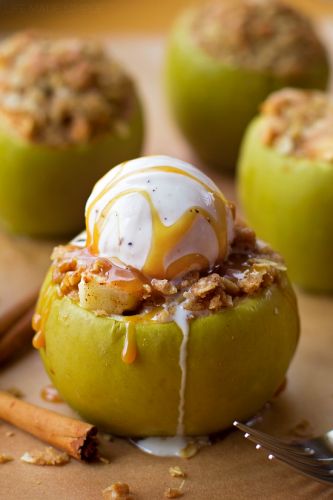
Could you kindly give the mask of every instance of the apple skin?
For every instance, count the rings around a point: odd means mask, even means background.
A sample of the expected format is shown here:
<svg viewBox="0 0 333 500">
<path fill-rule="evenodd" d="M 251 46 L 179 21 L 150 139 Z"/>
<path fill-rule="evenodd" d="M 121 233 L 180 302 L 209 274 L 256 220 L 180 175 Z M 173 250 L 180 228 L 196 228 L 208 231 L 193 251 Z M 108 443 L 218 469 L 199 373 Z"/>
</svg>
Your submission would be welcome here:
<svg viewBox="0 0 333 500">
<path fill-rule="evenodd" d="M 86 144 L 57 148 L 25 141 L 0 123 L 0 217 L 2 225 L 11 232 L 37 236 L 51 237 L 77 234 L 84 225 L 84 206 L 95 182 L 113 166 L 139 155 L 141 150 L 143 138 L 143 119 L 141 107 L 138 98 L 134 96 L 133 108 L 128 122 L 129 132 L 125 137 L 112 133 L 108 133 Z"/>
<path fill-rule="evenodd" d="M 333 292 L 333 223 L 332 219 L 333 209 L 333 165 L 325 161 L 311 160 L 282 155 L 272 148 L 266 147 L 261 141 L 263 121 L 257 117 L 249 127 L 244 140 L 238 168 L 238 191 L 247 220 L 261 238 L 267 241 L 286 258 L 290 277 L 302 288 L 317 292 Z"/>
<path fill-rule="evenodd" d="M 166 64 L 166 86 L 171 107 L 176 120 L 183 134 L 201 159 L 221 172 L 234 170 L 243 134 L 249 122 L 257 113 L 260 105 L 270 92 L 286 86 L 325 89 L 328 83 L 329 71 L 328 61 L 324 55 L 309 63 L 301 76 L 280 78 L 273 74 L 227 65 L 209 55 L 194 43 L 190 31 L 190 27 L 193 14 L 191 10 L 179 19 L 171 33 L 167 51 Z"/>
<path fill-rule="evenodd" d="M 59 297 L 49 275 L 44 283 L 37 310 L 44 319 L 45 348 L 40 349 L 45 367 L 53 383 L 65 401 L 87 420 L 114 434 L 128 436 L 162 436 L 175 435 L 177 426 L 181 371 L 179 365 L 179 357 L 182 334 L 176 323 L 138 322 L 136 331 L 137 359 L 131 364 L 125 364 L 121 357 L 125 334 L 125 322 L 120 316 L 100 317 L 80 307 L 67 297 Z M 282 382 L 296 347 L 299 334 L 299 322 L 296 299 L 287 277 L 283 276 L 280 285 L 273 285 L 254 296 L 245 298 L 232 308 L 212 315 L 192 320 L 187 348 L 187 377 L 185 401 L 185 434 L 190 435 L 203 435 L 220 431 L 229 427 L 235 418 L 242 420 L 254 415 L 274 394 Z"/>
</svg>

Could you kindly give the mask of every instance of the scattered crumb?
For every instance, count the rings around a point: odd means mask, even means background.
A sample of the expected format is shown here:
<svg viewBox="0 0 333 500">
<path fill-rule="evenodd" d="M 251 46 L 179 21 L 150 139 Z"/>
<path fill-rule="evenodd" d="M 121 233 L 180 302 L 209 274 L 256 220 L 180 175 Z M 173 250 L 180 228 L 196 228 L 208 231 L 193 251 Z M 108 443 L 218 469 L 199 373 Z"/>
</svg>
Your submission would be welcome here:
<svg viewBox="0 0 333 500">
<path fill-rule="evenodd" d="M 14 460 L 15 459 L 11 456 L 6 454 L 0 453 L 0 464 L 3 464 Z"/>
<path fill-rule="evenodd" d="M 43 450 L 34 450 L 30 452 L 26 452 L 22 455 L 21 460 L 26 463 L 37 465 L 63 465 L 69 462 L 70 458 L 67 453 L 58 451 L 51 447 L 47 447 Z"/>
<path fill-rule="evenodd" d="M 99 432 L 99 437 L 109 442 L 113 442 L 114 441 L 114 437 L 111 434 L 103 432 Z"/>
<path fill-rule="evenodd" d="M 167 488 L 164 493 L 164 496 L 167 498 L 177 498 L 182 497 L 184 493 L 182 492 L 180 488 Z"/>
<path fill-rule="evenodd" d="M 302 419 L 293 427 L 288 431 L 288 434 L 296 437 L 305 438 L 309 438 L 314 436 L 314 430 L 312 426 L 308 420 L 304 419 Z"/>
<path fill-rule="evenodd" d="M 190 458 L 197 454 L 200 448 L 200 447 L 199 443 L 194 442 L 190 442 L 186 447 L 181 450 L 180 455 L 183 458 L 189 459 Z"/>
<path fill-rule="evenodd" d="M 117 482 L 112 484 L 108 487 L 102 491 L 103 496 L 103 500 L 116 500 L 120 499 L 125 500 L 132 500 L 133 497 L 131 496 L 130 491 L 128 484 L 119 482 Z"/>
<path fill-rule="evenodd" d="M 5 434 L 6 437 L 12 437 L 16 434 L 12 431 L 7 431 Z"/>
<path fill-rule="evenodd" d="M 40 479 L 39 481 L 38 479 L 36 482 L 37 485 L 40 485 L 41 483 Z"/>
<path fill-rule="evenodd" d="M 186 477 L 186 473 L 178 466 L 174 466 L 169 468 L 169 472 L 172 477 L 180 478 L 184 478 Z"/>
<path fill-rule="evenodd" d="M 109 464 L 111 463 L 110 460 L 104 457 L 100 456 L 99 459 L 100 462 L 104 464 Z"/>
<path fill-rule="evenodd" d="M 23 392 L 19 389 L 15 387 L 11 387 L 7 389 L 6 389 L 5 393 L 6 392 L 15 397 L 19 399 L 21 399 L 25 396 Z"/>
</svg>

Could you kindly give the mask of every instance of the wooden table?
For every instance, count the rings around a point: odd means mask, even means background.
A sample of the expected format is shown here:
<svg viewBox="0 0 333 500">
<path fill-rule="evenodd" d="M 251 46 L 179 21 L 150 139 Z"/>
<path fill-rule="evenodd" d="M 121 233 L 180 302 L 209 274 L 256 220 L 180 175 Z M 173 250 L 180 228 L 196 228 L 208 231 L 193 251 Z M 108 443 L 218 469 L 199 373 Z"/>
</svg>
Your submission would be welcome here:
<svg viewBox="0 0 333 500">
<path fill-rule="evenodd" d="M 284 466 L 267 460 L 263 452 L 259 452 L 238 433 L 232 433 L 213 447 L 206 448 L 190 460 L 156 458 L 145 455 L 123 440 L 116 440 L 110 446 L 111 464 L 84 465 L 74 461 L 63 467 L 39 467 L 22 463 L 19 459 L 23 452 L 43 446 L 37 440 L 3 423 L 0 427 L 0 452 L 12 454 L 16 460 L 0 466 L 0 498 L 6 500 L 93 500 L 101 499 L 101 490 L 114 481 L 127 481 L 136 494 L 135 500 L 162 500 L 165 487 L 178 485 L 179 481 L 168 476 L 168 467 L 179 464 L 188 474 L 184 489 L 184 498 L 196 500 L 245 499 L 332 498 L 332 490 L 303 477 Z M 270 431 L 285 435 L 296 425 L 306 419 L 315 433 L 333 426 L 333 364 L 333 298 L 308 295 L 298 292 L 302 324 L 302 334 L 298 350 L 289 372 L 287 389 L 266 410 L 263 426 Z M 111 51 L 125 63 L 137 80 L 145 104 L 148 134 L 145 149 L 147 153 L 165 153 L 198 163 L 170 120 L 164 103 L 161 70 L 163 55 L 163 43 L 160 38 L 124 38 L 110 41 Z M 16 238 L 0 233 L 0 307 L 4 308 L 27 293 L 29 288 L 40 280 L 47 267 L 51 243 Z M 72 411 L 64 404 L 45 403 L 40 396 L 40 391 L 48 381 L 37 352 L 30 351 L 23 357 L 1 371 L 0 388 L 19 387 L 25 394 L 25 399 L 70 415 Z M 213 175 L 227 196 L 234 198 L 233 180 Z M 6 436 L 7 430 L 14 430 L 14 437 Z"/>
</svg>

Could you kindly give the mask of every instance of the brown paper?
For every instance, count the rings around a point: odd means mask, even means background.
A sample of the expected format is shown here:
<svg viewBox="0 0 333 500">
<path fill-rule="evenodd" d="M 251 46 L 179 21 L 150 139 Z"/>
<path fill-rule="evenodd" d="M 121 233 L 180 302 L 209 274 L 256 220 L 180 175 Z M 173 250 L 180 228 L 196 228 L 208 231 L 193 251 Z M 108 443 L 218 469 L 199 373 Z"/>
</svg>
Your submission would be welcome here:
<svg viewBox="0 0 333 500">
<path fill-rule="evenodd" d="M 0 422 L 0 453 L 13 454 L 14 461 L 0 466 L 0 498 L 7 500 L 95 500 L 102 498 L 101 490 L 116 481 L 128 482 L 137 500 L 162 499 L 166 487 L 178 487 L 182 480 L 170 476 L 168 470 L 171 465 L 179 465 L 188 474 L 183 489 L 185 498 L 196 500 L 245 499 L 329 498 L 332 493 L 329 488 L 303 477 L 289 468 L 274 461 L 268 461 L 264 452 L 255 450 L 254 446 L 243 438 L 240 432 L 232 432 L 215 445 L 205 448 L 190 460 L 174 458 L 158 458 L 145 455 L 125 440 L 117 439 L 106 447 L 112 463 L 88 465 L 73 461 L 61 467 L 41 467 L 20 462 L 20 455 L 35 448 L 42 449 L 45 444 L 16 429 Z M 302 333 L 298 350 L 288 374 L 287 387 L 265 412 L 262 427 L 269 432 L 286 435 L 301 421 L 306 420 L 316 434 L 333 426 L 333 329 L 333 298 L 307 295 L 299 293 Z M 146 152 L 150 154 L 171 154 L 198 164 L 176 130 L 170 123 L 162 96 L 161 65 L 163 58 L 162 43 L 157 39 L 123 39 L 110 43 L 113 54 L 122 60 L 137 79 L 147 110 L 146 116 L 149 129 Z M 47 266 L 50 244 L 12 238 L 6 235 L 0 235 L 0 309 L 31 289 L 41 278 Z M 47 403 L 40 398 L 40 390 L 49 383 L 37 351 L 31 351 L 0 372 L 0 390 L 15 386 L 25 393 L 26 400 L 69 415 L 74 413 L 64 404 Z M 212 175 L 229 198 L 234 199 L 233 181 Z M 5 435 L 9 430 L 13 430 L 14 436 Z"/>
</svg>

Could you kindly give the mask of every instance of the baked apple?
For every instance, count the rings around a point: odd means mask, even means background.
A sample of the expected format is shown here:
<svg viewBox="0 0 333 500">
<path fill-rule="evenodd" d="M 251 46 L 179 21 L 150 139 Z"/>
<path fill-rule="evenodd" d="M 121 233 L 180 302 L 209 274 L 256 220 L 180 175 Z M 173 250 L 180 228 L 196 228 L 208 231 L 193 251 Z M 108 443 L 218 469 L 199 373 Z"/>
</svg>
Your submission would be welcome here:
<svg viewBox="0 0 333 500">
<path fill-rule="evenodd" d="M 235 167 L 240 143 L 247 124 L 256 115 L 259 105 L 271 91 L 287 86 L 324 89 L 327 84 L 329 71 L 326 53 L 309 21 L 292 8 L 278 1 L 246 0 L 217 1 L 188 10 L 176 22 L 171 34 L 167 51 L 166 72 L 167 88 L 171 106 L 180 129 L 200 158 L 220 170 L 231 170 Z"/>
<path fill-rule="evenodd" d="M 234 208 L 210 179 L 190 164 L 166 156 L 153 156 L 129 161 L 113 169 L 96 184 L 86 206 L 86 234 L 70 244 L 54 249 L 51 268 L 43 285 L 33 323 L 35 330 L 34 345 L 39 349 L 49 376 L 63 398 L 85 418 L 118 435 L 145 436 L 203 435 L 227 429 L 235 419 L 244 420 L 256 413 L 281 385 L 297 344 L 299 327 L 296 299 L 288 280 L 282 260 L 245 225 L 234 220 Z"/>
<path fill-rule="evenodd" d="M 333 205 L 333 103 L 330 97 L 321 92 L 286 89 L 272 94 L 263 105 L 261 115 L 252 122 L 245 137 L 239 164 L 239 192 L 246 216 L 259 235 L 280 251 L 285 258 L 293 280 L 302 287 L 310 290 L 322 292 L 333 291 L 333 223 L 332 219 Z"/>
<path fill-rule="evenodd" d="M 113 166 L 139 153 L 142 145 L 143 129 L 141 106 L 133 83 L 120 66 L 112 60 L 101 46 L 94 42 L 75 39 L 52 39 L 30 33 L 23 33 L 11 37 L 0 44 L 0 220 L 5 227 L 14 232 L 40 236 L 50 236 L 76 233 L 83 227 L 84 221 L 82 216 L 86 200 L 96 180 Z"/>
</svg>

